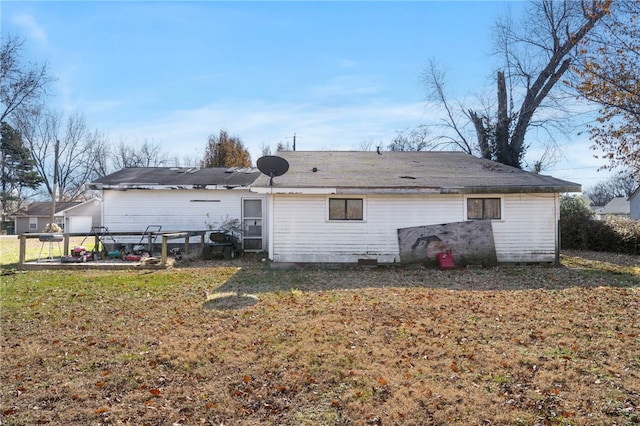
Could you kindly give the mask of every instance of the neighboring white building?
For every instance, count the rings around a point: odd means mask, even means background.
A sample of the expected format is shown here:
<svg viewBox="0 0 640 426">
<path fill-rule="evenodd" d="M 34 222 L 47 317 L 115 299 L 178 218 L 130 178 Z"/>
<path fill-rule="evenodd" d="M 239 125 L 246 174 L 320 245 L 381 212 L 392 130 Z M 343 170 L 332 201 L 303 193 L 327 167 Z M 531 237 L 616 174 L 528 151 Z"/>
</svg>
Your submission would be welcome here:
<svg viewBox="0 0 640 426">
<path fill-rule="evenodd" d="M 598 220 L 605 220 L 608 216 L 623 217 L 630 218 L 631 206 L 630 199 L 623 197 L 616 197 L 611 200 L 604 206 L 599 208 L 594 209 L 595 217 Z"/>
<path fill-rule="evenodd" d="M 402 263 L 398 229 L 477 220 L 490 220 L 497 262 L 554 262 L 559 254 L 558 231 L 561 192 L 580 192 L 581 185 L 551 177 L 535 174 L 459 152 L 316 152 L 286 151 L 277 153 L 288 161 L 289 169 L 286 174 L 274 178 L 271 186 L 269 176 L 262 175 L 251 187 L 252 192 L 268 197 L 267 225 L 270 259 L 275 262 L 290 263 L 352 263 L 368 261 L 383 263 Z M 456 235 L 459 246 L 452 245 L 450 249 L 462 251 L 460 244 L 472 244 L 479 235 Z"/>
<path fill-rule="evenodd" d="M 71 233 L 90 233 L 92 228 L 95 227 L 101 226 L 101 222 L 102 200 L 98 198 L 94 198 L 59 211 L 55 216 L 59 216 L 62 223 L 64 232 Z"/>
<path fill-rule="evenodd" d="M 629 202 L 630 213 L 629 216 L 632 219 L 640 219 L 640 186 L 632 193 L 628 200 Z"/>
<path fill-rule="evenodd" d="M 101 225 L 101 199 L 92 199 L 84 202 L 56 202 L 54 220 L 65 232 L 72 233 L 90 233 L 92 227 Z M 14 217 L 14 232 L 17 234 L 28 233 L 39 233 L 44 232 L 46 226 L 51 220 L 51 202 L 33 202 L 28 205 L 26 209 L 17 213 Z"/>
<path fill-rule="evenodd" d="M 219 229 L 226 221 L 237 220 L 243 228 L 243 246 L 246 251 L 261 251 L 266 249 L 266 234 L 262 225 L 266 220 L 266 196 L 250 192 L 249 186 L 261 173 L 255 168 L 195 168 L 151 167 L 149 168 L 127 168 L 99 179 L 87 186 L 91 189 L 101 191 L 103 199 L 102 224 L 112 232 L 143 232 L 149 227 L 161 227 L 161 232 L 184 231 L 201 231 Z"/>
</svg>

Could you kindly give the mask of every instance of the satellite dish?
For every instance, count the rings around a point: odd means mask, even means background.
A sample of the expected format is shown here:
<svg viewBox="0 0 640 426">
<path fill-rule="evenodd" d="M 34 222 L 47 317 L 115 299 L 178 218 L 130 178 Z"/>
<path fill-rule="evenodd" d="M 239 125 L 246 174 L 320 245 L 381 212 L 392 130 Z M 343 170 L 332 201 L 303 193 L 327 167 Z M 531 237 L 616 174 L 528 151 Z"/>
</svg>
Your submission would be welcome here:
<svg viewBox="0 0 640 426">
<path fill-rule="evenodd" d="M 286 159 L 276 156 L 262 156 L 257 161 L 257 166 L 260 171 L 264 174 L 269 176 L 270 178 L 269 186 L 273 186 L 273 177 L 284 175 L 289 169 L 289 164 Z"/>
</svg>

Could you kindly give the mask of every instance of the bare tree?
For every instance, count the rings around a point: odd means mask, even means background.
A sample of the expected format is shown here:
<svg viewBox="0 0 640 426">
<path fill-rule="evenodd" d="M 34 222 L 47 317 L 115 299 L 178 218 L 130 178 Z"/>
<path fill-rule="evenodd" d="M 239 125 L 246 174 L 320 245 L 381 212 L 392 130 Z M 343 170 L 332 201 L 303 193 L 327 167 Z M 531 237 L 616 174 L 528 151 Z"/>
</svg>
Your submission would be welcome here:
<svg viewBox="0 0 640 426">
<path fill-rule="evenodd" d="M 603 206 L 616 197 L 629 197 L 638 186 L 639 183 L 636 179 L 632 171 L 628 170 L 624 170 L 606 180 L 600 182 L 584 191 L 584 195 L 588 198 L 593 206 Z"/>
<path fill-rule="evenodd" d="M 168 154 L 162 150 L 159 145 L 151 141 L 145 140 L 141 143 L 130 143 L 123 139 L 121 139 L 118 144 L 112 147 L 111 154 L 112 165 L 115 170 L 119 170 L 124 168 L 139 167 L 158 167 L 166 165 L 170 162 Z"/>
<path fill-rule="evenodd" d="M 465 127 L 464 123 L 468 117 L 466 115 L 464 106 L 460 104 L 452 105 L 448 100 L 446 74 L 444 67 L 435 60 L 431 59 L 422 77 L 427 90 L 427 99 L 431 100 L 440 105 L 445 116 L 442 122 L 435 126 L 444 130 L 443 134 L 432 139 L 430 149 L 435 149 L 439 147 L 451 147 L 454 149 L 459 149 L 470 154 L 475 154 L 474 144 L 470 141 L 471 135 Z"/>
<path fill-rule="evenodd" d="M 379 147 L 383 144 L 379 143 L 375 143 L 373 139 L 370 139 L 365 141 L 361 141 L 357 148 L 357 150 L 362 151 L 369 151 L 373 150 L 374 147 Z"/>
<path fill-rule="evenodd" d="M 272 155 L 272 151 L 271 147 L 267 144 L 263 142 L 260 146 L 261 157 L 262 156 L 267 156 Z"/>
<path fill-rule="evenodd" d="M 198 157 L 187 155 L 183 155 L 185 156 L 179 157 L 175 156 L 169 160 L 166 164 L 175 167 L 191 167 L 195 168 L 200 167 L 201 159 Z"/>
<path fill-rule="evenodd" d="M 106 143 L 104 137 L 97 131 L 92 132 L 88 130 L 84 116 L 80 114 L 69 115 L 65 122 L 61 113 L 44 109 L 34 114 L 22 115 L 18 120 L 20 132 L 29 148 L 37 170 L 42 179 L 46 191 L 50 196 L 56 193 L 56 201 L 71 201 L 81 198 L 84 190 L 83 185 L 94 177 L 96 159 L 93 147 Z M 54 191 L 54 163 L 58 163 L 57 174 L 57 186 Z M 57 161 L 54 146 L 59 142 Z"/>
<path fill-rule="evenodd" d="M 507 17 L 496 24 L 496 52 L 503 60 L 503 66 L 496 73 L 496 84 L 497 88 L 495 101 L 483 109 L 465 108 L 462 112 L 463 116 L 472 123 L 476 138 L 475 148 L 470 144 L 458 120 L 460 116 L 446 100 L 444 89 L 443 76 L 434 71 L 426 74 L 426 81 L 432 97 L 439 101 L 446 111 L 450 129 L 454 130 L 455 143 L 468 152 L 478 151 L 482 157 L 492 159 L 518 168 L 522 168 L 522 159 L 528 147 L 524 138 L 532 125 L 549 125 L 548 116 L 536 122 L 535 115 L 539 109 L 553 109 L 557 111 L 563 107 L 559 99 L 553 97 L 552 90 L 570 68 L 576 54 L 576 46 L 607 13 L 611 0 L 597 0 L 567 1 L 540 0 L 531 3 L 521 23 L 515 26 Z"/>
<path fill-rule="evenodd" d="M 397 132 L 397 135 L 387 147 L 388 151 L 422 151 L 433 147 L 432 140 L 429 136 L 429 131 L 426 126 L 419 126 L 415 128 Z"/>
<path fill-rule="evenodd" d="M 0 50 L 0 122 L 7 121 L 14 114 L 19 112 L 23 113 L 38 109 L 47 93 L 49 86 L 55 79 L 49 75 L 46 64 L 26 64 L 21 61 L 21 52 L 23 45 L 23 41 L 14 36 L 9 35 L 4 37 Z"/>
<path fill-rule="evenodd" d="M 93 169 L 92 178 L 96 178 L 105 176 L 109 174 L 113 171 L 111 165 L 111 150 L 106 137 L 104 137 L 105 143 L 97 143 L 90 147 L 91 153 L 92 158 L 94 159 L 93 164 Z"/>
</svg>

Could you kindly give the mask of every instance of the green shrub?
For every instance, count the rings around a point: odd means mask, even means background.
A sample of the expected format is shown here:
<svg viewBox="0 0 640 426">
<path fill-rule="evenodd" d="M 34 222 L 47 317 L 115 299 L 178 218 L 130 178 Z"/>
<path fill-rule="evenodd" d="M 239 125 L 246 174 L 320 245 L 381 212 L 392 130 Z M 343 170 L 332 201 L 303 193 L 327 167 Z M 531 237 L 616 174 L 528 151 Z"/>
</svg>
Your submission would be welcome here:
<svg viewBox="0 0 640 426">
<path fill-rule="evenodd" d="M 584 199 L 579 197 L 562 196 L 561 200 L 560 225 L 561 248 L 623 253 L 632 254 L 640 254 L 640 221 L 624 218 L 610 217 L 603 221 L 595 220 Z"/>
<path fill-rule="evenodd" d="M 585 250 L 589 249 L 589 224 L 593 217 L 593 213 L 589 208 L 585 199 L 580 197 L 564 196 L 561 199 L 560 216 L 560 225 L 561 247 L 567 249 L 578 249 Z"/>
</svg>

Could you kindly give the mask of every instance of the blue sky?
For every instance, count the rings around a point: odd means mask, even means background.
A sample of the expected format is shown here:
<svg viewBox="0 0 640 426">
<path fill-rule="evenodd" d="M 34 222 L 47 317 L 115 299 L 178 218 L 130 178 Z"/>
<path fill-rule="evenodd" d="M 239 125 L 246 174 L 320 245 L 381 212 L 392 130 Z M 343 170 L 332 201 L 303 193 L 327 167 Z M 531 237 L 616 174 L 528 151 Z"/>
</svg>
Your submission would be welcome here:
<svg viewBox="0 0 640 426">
<path fill-rule="evenodd" d="M 472 93 L 494 90 L 491 80 L 496 60 L 490 56 L 493 22 L 508 10 L 516 17 L 525 4 L 521 2 L 459 1 L 367 2 L 156 2 L 100 1 L 30 2 L 2 1 L 2 35 L 13 34 L 25 39 L 24 59 L 49 63 L 51 73 L 58 77 L 49 105 L 69 113 L 83 113 L 90 128 L 104 132 L 111 140 L 131 142 L 152 141 L 175 157 L 202 157 L 208 136 L 222 129 L 240 137 L 256 162 L 262 146 L 275 147 L 278 142 L 291 143 L 295 132 L 298 150 L 337 149 L 359 149 L 365 142 L 387 145 L 398 131 L 440 120 L 439 111 L 427 102 L 421 76 L 431 57 L 446 66 L 451 95 L 469 98 Z M 596 170 L 601 163 L 593 157 L 586 135 L 558 136 L 563 155 L 559 164 L 544 173 L 581 183 L 585 188 L 610 176 Z M 531 149 L 529 161 L 540 154 Z"/>
</svg>

